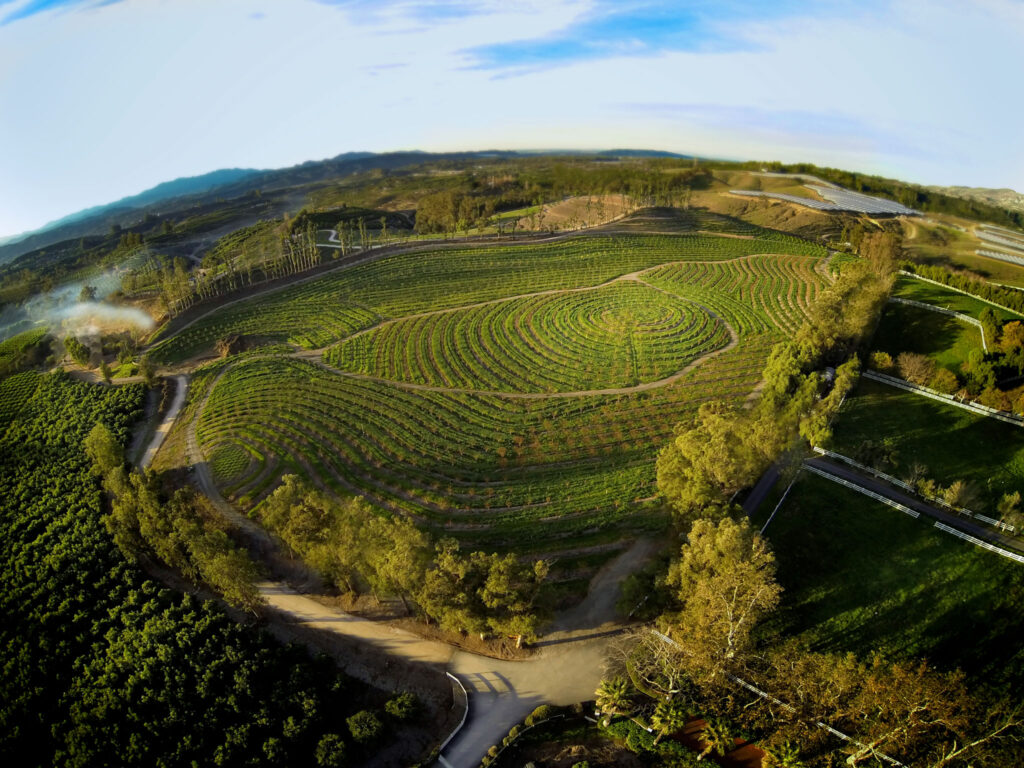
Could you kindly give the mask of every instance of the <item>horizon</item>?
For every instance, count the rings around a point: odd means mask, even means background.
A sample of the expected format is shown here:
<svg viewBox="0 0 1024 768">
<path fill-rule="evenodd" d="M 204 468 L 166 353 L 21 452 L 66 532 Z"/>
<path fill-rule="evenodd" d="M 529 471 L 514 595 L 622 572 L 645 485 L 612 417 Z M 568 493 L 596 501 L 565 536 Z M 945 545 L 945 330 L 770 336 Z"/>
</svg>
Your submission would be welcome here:
<svg viewBox="0 0 1024 768">
<path fill-rule="evenodd" d="M 1011 98 L 1024 55 L 1014 44 L 1024 33 L 1024 5 L 1007 0 L 925 3 L 918 0 L 778 4 L 768 9 L 748 0 L 686 3 L 567 0 L 506 5 L 488 0 L 445 2 L 338 0 L 228 0 L 213 7 L 191 0 L 154 7 L 136 0 L 0 0 L 0 52 L 8 77 L 0 79 L 0 142 L 19 149 L 0 158 L 0 238 L 8 240 L 85 209 L 131 196 L 161 183 L 227 168 L 277 169 L 353 151 L 540 151 L 570 142 L 582 150 L 633 148 L 759 161 L 806 162 L 929 185 L 1024 189 L 1024 152 L 1014 137 L 1024 109 Z"/>
</svg>

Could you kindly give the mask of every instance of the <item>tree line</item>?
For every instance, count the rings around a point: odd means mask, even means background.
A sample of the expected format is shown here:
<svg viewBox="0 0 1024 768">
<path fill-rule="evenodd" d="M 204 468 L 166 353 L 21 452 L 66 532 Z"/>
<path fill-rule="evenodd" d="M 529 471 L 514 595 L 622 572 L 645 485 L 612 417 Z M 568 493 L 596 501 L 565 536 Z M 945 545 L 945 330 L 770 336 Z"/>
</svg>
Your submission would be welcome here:
<svg viewBox="0 0 1024 768">
<path fill-rule="evenodd" d="M 314 488 L 296 476 L 288 474 L 278 488 L 257 508 L 262 523 L 338 590 L 357 595 L 364 591 L 400 599 L 407 613 L 415 611 L 449 631 L 517 638 L 517 645 L 534 637 L 539 621 L 537 597 L 550 567 L 546 561 L 522 562 L 514 555 L 462 551 L 456 540 L 448 538 L 435 542 L 406 518 L 380 515 L 359 498 L 339 499 Z"/>
<path fill-rule="evenodd" d="M 794 449 L 801 438 L 815 446 L 825 443 L 830 434 L 829 424 L 844 397 L 855 383 L 861 367 L 857 351 L 873 330 L 892 284 L 892 274 L 865 261 L 849 264 L 810 309 L 810 315 L 791 340 L 776 345 L 770 353 L 763 375 L 760 399 L 749 412 L 716 400 L 702 404 L 692 422 L 677 425 L 676 436 L 657 458 L 657 488 L 670 505 L 683 532 L 699 518 L 719 518 L 733 511 L 729 501 L 738 491 L 749 486 L 786 451 Z"/>
</svg>

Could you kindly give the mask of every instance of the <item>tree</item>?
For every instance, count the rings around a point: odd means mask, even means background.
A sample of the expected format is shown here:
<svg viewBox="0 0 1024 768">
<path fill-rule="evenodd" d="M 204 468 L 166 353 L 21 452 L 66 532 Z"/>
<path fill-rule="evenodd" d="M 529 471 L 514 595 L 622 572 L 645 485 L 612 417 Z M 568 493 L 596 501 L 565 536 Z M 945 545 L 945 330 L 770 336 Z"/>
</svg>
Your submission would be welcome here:
<svg viewBox="0 0 1024 768">
<path fill-rule="evenodd" d="M 616 677 L 604 680 L 603 679 L 595 693 L 595 703 L 599 712 L 605 716 L 603 725 L 610 725 L 611 718 L 615 715 L 625 715 L 632 711 L 631 690 L 628 682 L 624 678 Z"/>
<path fill-rule="evenodd" d="M 870 356 L 870 368 L 883 373 L 891 373 L 895 367 L 895 362 L 889 353 L 881 351 L 873 351 Z"/>
<path fill-rule="evenodd" d="M 941 393 L 951 395 L 960 389 L 960 382 L 954 373 L 948 369 L 943 367 L 938 367 L 929 382 L 927 386 Z"/>
<path fill-rule="evenodd" d="M 694 523 L 678 560 L 671 565 L 667 580 L 668 585 L 676 588 L 681 610 L 668 620 L 697 675 L 710 682 L 749 648 L 752 629 L 758 620 L 777 606 L 782 590 L 775 581 L 775 561 L 766 541 L 751 529 L 746 519 L 738 523 L 726 517 L 718 523 L 701 519 Z"/>
<path fill-rule="evenodd" d="M 443 629 L 472 632 L 482 635 L 488 629 L 483 607 L 479 600 L 478 591 L 483 585 L 486 575 L 470 558 L 462 555 L 457 541 L 447 538 L 437 542 L 433 567 L 426 574 L 423 588 L 418 598 L 419 603 L 427 615 L 435 620 Z"/>
<path fill-rule="evenodd" d="M 691 711 L 680 698 L 671 698 L 657 703 L 651 717 L 651 724 L 657 733 L 655 743 L 659 742 L 662 738 L 683 728 L 691 715 Z"/>
<path fill-rule="evenodd" d="M 1000 325 L 997 317 L 994 311 L 991 307 L 985 306 L 979 314 L 978 319 L 981 324 L 983 333 L 988 346 L 993 349 L 997 349 L 1001 346 L 1000 331 Z"/>
<path fill-rule="evenodd" d="M 346 745 L 341 736 L 335 733 L 327 733 L 322 736 L 316 748 L 315 757 L 318 766 L 325 768 L 341 768 L 347 764 Z"/>
<path fill-rule="evenodd" d="M 106 360 L 101 360 L 99 367 L 99 371 L 103 381 L 107 384 L 111 384 L 111 370 Z"/>
<path fill-rule="evenodd" d="M 409 613 L 408 598 L 417 594 L 422 587 L 428 562 L 430 558 L 430 540 L 426 534 L 418 530 L 412 522 L 405 518 L 384 519 L 373 515 L 367 522 L 361 537 L 364 543 L 363 559 L 368 566 L 366 576 L 375 590 L 398 596 L 402 601 L 405 612 Z"/>
<path fill-rule="evenodd" d="M 697 759 L 701 759 L 712 754 L 722 756 L 731 750 L 735 748 L 735 742 L 729 730 L 728 723 L 723 719 L 716 717 L 709 717 L 706 722 L 701 732 L 701 738 L 705 742 L 705 746 Z"/>
<path fill-rule="evenodd" d="M 702 404 L 692 425 L 680 431 L 672 441 L 659 454 L 657 462 L 657 478 L 658 488 L 685 523 L 694 520 L 707 507 L 725 502 L 737 491 L 753 482 L 763 467 L 764 460 L 748 441 L 749 427 L 743 414 L 716 400 Z"/>
<path fill-rule="evenodd" d="M 853 735 L 857 742 L 851 742 L 847 764 L 855 766 L 892 750 L 908 757 L 916 757 L 949 734 L 966 731 L 971 726 L 966 705 L 970 699 L 964 686 L 962 673 L 941 673 L 933 671 L 923 662 L 915 665 L 887 664 L 876 657 L 864 678 L 862 686 L 853 702 L 850 722 L 857 728 Z"/>
<path fill-rule="evenodd" d="M 928 386 L 935 373 L 935 364 L 933 360 L 925 355 L 916 353 L 903 352 L 897 356 L 897 367 L 901 377 L 920 386 Z"/>
<path fill-rule="evenodd" d="M 155 367 L 148 356 L 143 356 L 139 359 L 138 366 L 138 372 L 143 378 L 147 386 L 152 388 L 156 381 L 156 376 Z"/>
<path fill-rule="evenodd" d="M 368 744 L 377 741 L 383 733 L 384 728 L 383 724 L 375 714 L 367 710 L 363 710 L 348 718 L 346 722 L 353 738 L 359 743 Z"/>
<path fill-rule="evenodd" d="M 1005 355 L 1010 355 L 1024 348 L 1024 324 L 1019 321 L 1012 321 L 1007 323 L 1002 327 L 999 348 Z"/>
<path fill-rule="evenodd" d="M 78 302 L 95 302 L 97 299 L 97 290 L 95 287 L 87 285 L 83 285 L 80 291 L 78 298 Z"/>
<path fill-rule="evenodd" d="M 89 365 L 91 357 L 91 351 L 89 347 L 81 342 L 76 337 L 68 335 L 65 339 L 64 344 L 67 352 L 73 361 L 84 367 Z"/>
<path fill-rule="evenodd" d="M 800 759 L 800 749 L 790 741 L 786 740 L 780 744 L 764 747 L 765 754 L 762 763 L 763 768 L 804 768 L 804 764 Z"/>
<path fill-rule="evenodd" d="M 87 436 L 83 444 L 86 454 L 92 462 L 94 472 L 101 477 L 108 475 L 112 470 L 122 468 L 124 464 L 124 450 L 110 429 L 102 422 L 97 422 Z"/>
<path fill-rule="evenodd" d="M 549 570 L 549 564 L 544 561 L 536 561 L 532 564 L 521 563 L 514 554 L 510 553 L 503 557 L 495 554 L 490 556 L 487 565 L 487 577 L 479 592 L 480 598 L 487 612 L 487 621 L 491 630 L 497 634 L 515 636 L 518 649 L 524 638 L 533 639 L 538 623 L 538 617 L 534 607 L 536 598 Z"/>
</svg>

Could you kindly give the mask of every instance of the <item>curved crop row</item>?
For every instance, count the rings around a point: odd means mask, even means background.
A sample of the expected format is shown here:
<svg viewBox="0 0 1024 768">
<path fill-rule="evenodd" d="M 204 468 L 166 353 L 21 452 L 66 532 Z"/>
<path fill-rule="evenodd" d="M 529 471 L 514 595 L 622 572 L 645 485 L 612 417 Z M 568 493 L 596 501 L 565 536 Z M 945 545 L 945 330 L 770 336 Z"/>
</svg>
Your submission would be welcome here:
<svg viewBox="0 0 1024 768">
<path fill-rule="evenodd" d="M 699 306 L 633 281 L 622 281 L 596 289 L 555 293 L 400 319 L 345 340 L 325 354 L 325 360 L 342 369 L 386 379 L 454 388 L 550 392 L 625 387 L 669 377 L 694 359 L 727 344 L 729 336 L 724 324 Z"/>
<path fill-rule="evenodd" d="M 668 290 L 679 291 L 696 297 L 721 314 L 741 333 L 774 330 L 789 334 L 795 331 L 806 317 L 808 308 L 825 284 L 824 278 L 814 270 L 815 261 L 797 256 L 759 255 L 724 263 L 688 262 L 665 265 L 643 273 L 643 280 Z"/>
<path fill-rule="evenodd" d="M 641 230 L 624 234 L 593 233 L 546 242 L 436 248 L 385 255 L 375 261 L 342 269 L 285 289 L 233 305 L 200 320 L 152 348 L 153 359 L 171 364 L 212 349 L 217 340 L 231 334 L 249 334 L 290 342 L 306 348 L 324 347 L 376 322 L 380 318 L 393 318 L 554 289 L 573 289 L 596 286 L 631 272 L 681 260 L 722 261 L 760 253 L 774 253 L 824 257 L 828 251 L 815 244 L 782 234 L 760 230 L 749 238 L 722 237 L 687 231 L 679 234 L 646 233 Z"/>
<path fill-rule="evenodd" d="M 742 399 L 756 382 L 772 339 L 756 338 L 696 369 L 676 385 L 633 395 L 527 400 L 478 395 L 412 392 L 393 386 L 341 377 L 311 363 L 285 359 L 241 361 L 217 382 L 197 427 L 201 447 L 211 454 L 228 441 L 243 446 L 263 461 L 231 486 L 246 503 L 255 503 L 272 490 L 285 472 L 296 472 L 337 493 L 364 495 L 382 507 L 407 514 L 473 542 L 496 547 L 514 539 L 535 550 L 552 549 L 563 538 L 609 534 L 640 503 L 654 494 L 653 459 L 676 422 L 710 398 Z M 273 456 L 284 460 L 265 472 Z"/>
</svg>

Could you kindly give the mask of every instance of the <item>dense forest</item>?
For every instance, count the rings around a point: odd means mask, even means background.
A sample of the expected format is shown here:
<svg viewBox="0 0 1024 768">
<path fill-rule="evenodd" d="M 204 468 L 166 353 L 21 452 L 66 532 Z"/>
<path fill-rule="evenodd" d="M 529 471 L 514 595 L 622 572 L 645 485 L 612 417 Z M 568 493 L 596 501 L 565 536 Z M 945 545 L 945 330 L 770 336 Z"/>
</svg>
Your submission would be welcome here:
<svg viewBox="0 0 1024 768">
<path fill-rule="evenodd" d="M 389 706 L 387 714 L 366 704 L 383 697 L 337 671 L 331 660 L 317 659 L 234 622 L 216 605 L 162 587 L 122 557 L 101 522 L 104 500 L 82 443 L 99 422 L 123 443 L 139 415 L 144 395 L 142 384 L 115 388 L 78 383 L 64 375 L 24 373 L 0 382 L 5 418 L 0 446 L 0 576 L 5 586 L 0 601 L 0 761 L 9 766 L 356 765 L 379 746 L 409 707 Z"/>
</svg>

